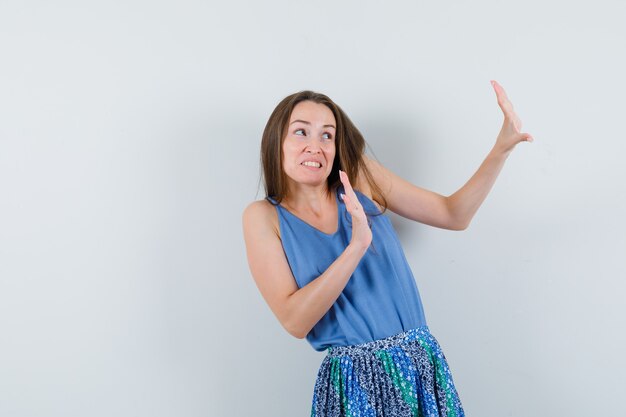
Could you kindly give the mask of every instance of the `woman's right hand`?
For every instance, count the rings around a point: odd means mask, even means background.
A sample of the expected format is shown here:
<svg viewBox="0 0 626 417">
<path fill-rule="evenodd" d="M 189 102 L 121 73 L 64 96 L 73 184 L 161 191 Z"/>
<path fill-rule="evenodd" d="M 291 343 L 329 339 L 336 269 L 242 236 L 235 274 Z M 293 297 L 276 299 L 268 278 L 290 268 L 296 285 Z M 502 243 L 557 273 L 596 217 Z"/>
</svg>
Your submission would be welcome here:
<svg viewBox="0 0 626 417">
<path fill-rule="evenodd" d="M 368 220 L 363 208 L 354 191 L 349 181 L 347 174 L 343 171 L 339 170 L 339 176 L 344 188 L 346 194 L 341 194 L 341 197 L 345 204 L 347 211 L 352 215 L 352 235 L 350 244 L 354 244 L 366 251 L 372 240 L 372 232 L 368 224 Z"/>
</svg>

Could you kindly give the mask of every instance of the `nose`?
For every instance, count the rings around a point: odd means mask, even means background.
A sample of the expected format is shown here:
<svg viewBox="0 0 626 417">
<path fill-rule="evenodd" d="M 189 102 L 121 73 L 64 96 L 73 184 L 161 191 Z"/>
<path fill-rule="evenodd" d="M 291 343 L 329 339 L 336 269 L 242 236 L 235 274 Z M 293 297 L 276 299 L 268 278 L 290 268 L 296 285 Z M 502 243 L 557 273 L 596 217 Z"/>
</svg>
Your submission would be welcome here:
<svg viewBox="0 0 626 417">
<path fill-rule="evenodd" d="M 310 153 L 315 154 L 320 153 L 320 148 L 316 144 L 312 144 L 310 145 L 309 145 L 306 151 L 308 153 Z"/>
</svg>

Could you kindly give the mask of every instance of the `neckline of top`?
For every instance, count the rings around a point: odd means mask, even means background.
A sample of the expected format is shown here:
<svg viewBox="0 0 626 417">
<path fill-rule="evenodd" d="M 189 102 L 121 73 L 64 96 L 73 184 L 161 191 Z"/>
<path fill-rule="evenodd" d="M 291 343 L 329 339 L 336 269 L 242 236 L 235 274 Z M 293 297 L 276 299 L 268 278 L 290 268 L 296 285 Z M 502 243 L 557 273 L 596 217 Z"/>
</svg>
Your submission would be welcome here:
<svg viewBox="0 0 626 417">
<path fill-rule="evenodd" d="M 337 225 L 336 230 L 332 233 L 326 233 L 313 226 L 296 215 L 291 212 L 286 208 L 279 204 L 276 206 L 279 207 L 284 211 L 296 219 L 309 227 L 315 231 L 323 235 L 328 237 L 332 237 L 338 234 L 340 230 L 341 220 L 341 215 L 339 194 L 339 190 L 340 186 L 337 186 L 334 192 L 337 205 Z"/>
</svg>

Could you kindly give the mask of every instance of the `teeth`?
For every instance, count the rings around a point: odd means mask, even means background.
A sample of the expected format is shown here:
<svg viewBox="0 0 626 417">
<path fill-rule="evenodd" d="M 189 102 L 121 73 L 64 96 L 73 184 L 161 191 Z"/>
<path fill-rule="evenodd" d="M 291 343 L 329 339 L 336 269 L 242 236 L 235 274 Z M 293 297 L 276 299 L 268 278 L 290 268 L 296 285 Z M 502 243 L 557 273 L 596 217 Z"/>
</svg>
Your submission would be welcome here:
<svg viewBox="0 0 626 417">
<path fill-rule="evenodd" d="M 301 164 L 304 165 L 314 167 L 321 167 L 321 164 L 317 162 L 310 161 L 306 161 Z"/>
</svg>

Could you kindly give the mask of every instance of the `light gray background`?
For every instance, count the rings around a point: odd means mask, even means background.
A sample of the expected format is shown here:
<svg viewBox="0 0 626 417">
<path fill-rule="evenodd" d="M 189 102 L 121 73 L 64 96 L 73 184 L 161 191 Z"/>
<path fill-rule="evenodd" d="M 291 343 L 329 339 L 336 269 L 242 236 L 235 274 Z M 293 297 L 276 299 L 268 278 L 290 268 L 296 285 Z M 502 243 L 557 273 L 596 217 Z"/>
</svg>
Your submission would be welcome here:
<svg viewBox="0 0 626 417">
<path fill-rule="evenodd" d="M 350 115 L 382 164 L 413 183 L 448 196 L 468 181 L 492 146 L 503 121 L 489 79 L 502 83 L 535 143 L 519 143 L 467 231 L 445 231 L 392 216 L 422 294 L 429 325 L 443 346 L 468 416 L 581 416 L 614 414 L 625 390 L 625 250 L 624 145 L 626 6 L 620 1 L 600 1 L 592 5 L 567 2 L 440 2 L 288 1 L 242 2 L 170 1 L 43 2 L 0 0 L 0 416 L 308 416 L 314 381 L 324 355 L 284 331 L 259 294 L 247 266 L 240 215 L 249 202 L 263 197 L 258 163 L 261 132 L 273 108 L 286 95 L 307 88 L 328 94 Z"/>
</svg>

